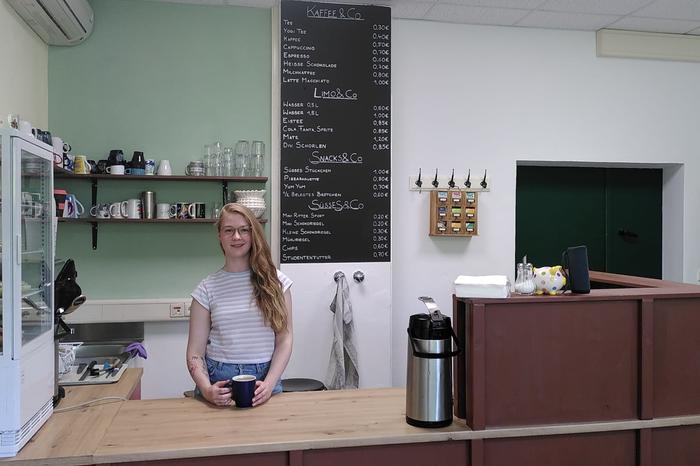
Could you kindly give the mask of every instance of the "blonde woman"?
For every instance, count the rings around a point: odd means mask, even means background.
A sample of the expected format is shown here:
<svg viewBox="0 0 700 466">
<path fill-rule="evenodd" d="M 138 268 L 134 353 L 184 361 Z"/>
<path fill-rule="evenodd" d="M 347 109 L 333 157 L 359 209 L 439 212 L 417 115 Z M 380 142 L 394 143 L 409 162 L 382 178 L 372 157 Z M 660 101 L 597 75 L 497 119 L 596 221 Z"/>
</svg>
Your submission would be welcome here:
<svg viewBox="0 0 700 466">
<path fill-rule="evenodd" d="M 187 360 L 188 369 L 197 387 L 196 392 L 215 405 L 226 406 L 232 404 L 231 391 L 227 384 L 231 377 L 242 374 L 255 375 L 257 379 L 253 407 L 265 403 L 271 396 L 282 391 L 280 379 L 290 357 L 292 349 L 291 287 L 292 281 L 275 267 L 261 226 L 249 208 L 231 202 L 224 206 L 216 224 L 220 246 L 224 255 L 225 262 L 222 268 L 202 280 L 192 294 Z"/>
</svg>

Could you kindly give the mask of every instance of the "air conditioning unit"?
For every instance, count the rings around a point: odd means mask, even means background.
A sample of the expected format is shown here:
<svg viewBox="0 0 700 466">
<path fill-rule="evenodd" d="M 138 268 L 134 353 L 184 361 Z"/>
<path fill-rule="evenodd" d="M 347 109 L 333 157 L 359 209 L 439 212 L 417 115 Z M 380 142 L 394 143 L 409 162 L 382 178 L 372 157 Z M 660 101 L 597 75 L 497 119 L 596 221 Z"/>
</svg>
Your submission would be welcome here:
<svg viewBox="0 0 700 466">
<path fill-rule="evenodd" d="M 94 13 L 87 0 L 6 0 L 34 31 L 49 45 L 69 46 L 78 44 L 85 40 L 91 33 L 94 25 Z"/>
</svg>

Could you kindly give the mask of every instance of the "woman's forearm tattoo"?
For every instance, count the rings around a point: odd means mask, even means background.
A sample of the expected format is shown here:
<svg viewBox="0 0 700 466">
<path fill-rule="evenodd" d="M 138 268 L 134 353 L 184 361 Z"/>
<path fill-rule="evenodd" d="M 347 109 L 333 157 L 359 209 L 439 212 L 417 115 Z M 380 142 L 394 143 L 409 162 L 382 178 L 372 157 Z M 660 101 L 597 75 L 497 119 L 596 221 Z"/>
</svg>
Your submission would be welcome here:
<svg viewBox="0 0 700 466">
<path fill-rule="evenodd" d="M 190 361 L 188 365 L 188 369 L 191 375 L 194 376 L 195 372 L 198 370 L 208 377 L 209 376 L 208 372 L 206 368 L 206 363 L 204 357 L 200 356 L 191 356 Z"/>
</svg>

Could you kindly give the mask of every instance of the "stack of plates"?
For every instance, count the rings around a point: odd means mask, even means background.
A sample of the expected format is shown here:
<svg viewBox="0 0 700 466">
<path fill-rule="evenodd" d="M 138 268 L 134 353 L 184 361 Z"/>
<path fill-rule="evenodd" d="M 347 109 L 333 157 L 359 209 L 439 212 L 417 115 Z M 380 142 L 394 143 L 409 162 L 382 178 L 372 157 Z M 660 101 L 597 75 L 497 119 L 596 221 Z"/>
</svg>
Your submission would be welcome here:
<svg viewBox="0 0 700 466">
<path fill-rule="evenodd" d="M 257 218 L 261 218 L 266 209 L 266 206 L 264 198 L 265 190 L 236 190 L 234 193 L 236 197 L 236 202 L 249 208 Z"/>
</svg>

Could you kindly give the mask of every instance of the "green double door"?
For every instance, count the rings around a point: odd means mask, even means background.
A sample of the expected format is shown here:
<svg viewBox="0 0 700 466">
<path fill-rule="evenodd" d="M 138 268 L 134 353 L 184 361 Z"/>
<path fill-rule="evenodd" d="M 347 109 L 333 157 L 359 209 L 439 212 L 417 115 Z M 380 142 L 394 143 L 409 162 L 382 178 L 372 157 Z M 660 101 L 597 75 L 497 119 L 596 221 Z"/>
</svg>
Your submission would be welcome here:
<svg viewBox="0 0 700 466">
<path fill-rule="evenodd" d="M 589 268 L 592 270 L 656 278 L 661 278 L 662 268 L 662 192 L 663 174 L 661 169 L 552 167 L 519 166 L 517 170 L 516 209 L 516 262 L 520 262 L 525 254 L 536 267 L 561 264 L 561 254 L 569 246 L 586 245 L 588 250 Z"/>
</svg>

